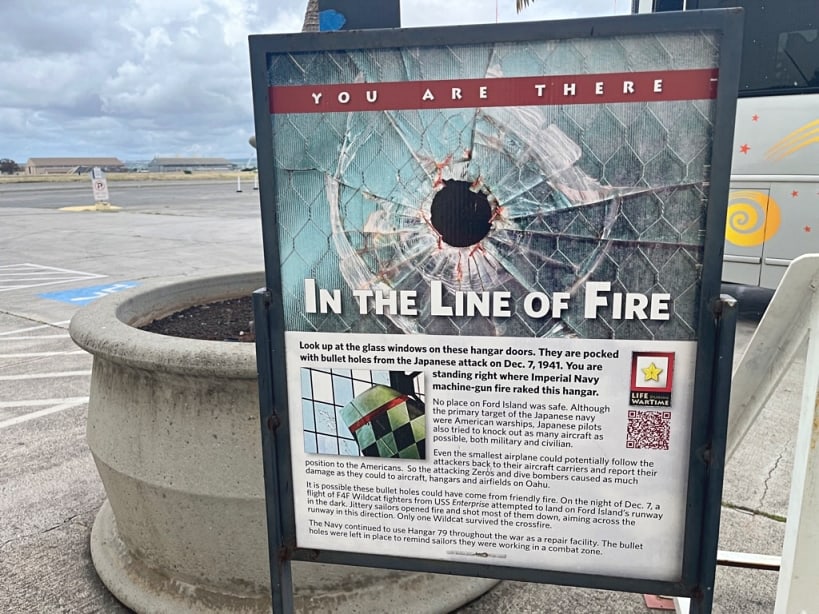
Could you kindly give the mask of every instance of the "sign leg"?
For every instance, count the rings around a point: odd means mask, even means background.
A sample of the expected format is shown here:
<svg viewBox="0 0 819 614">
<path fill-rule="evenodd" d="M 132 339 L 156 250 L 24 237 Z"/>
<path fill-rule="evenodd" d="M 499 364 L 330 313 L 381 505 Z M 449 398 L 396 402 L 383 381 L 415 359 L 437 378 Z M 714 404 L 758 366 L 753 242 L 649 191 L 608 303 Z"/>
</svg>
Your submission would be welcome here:
<svg viewBox="0 0 819 614">
<path fill-rule="evenodd" d="M 712 381 L 712 419 L 710 427 L 711 437 L 711 448 L 705 451 L 709 467 L 706 484 L 700 569 L 700 580 L 701 594 L 691 599 L 689 610 L 690 614 L 710 614 L 712 610 L 717 560 L 719 529 L 727 437 L 728 411 L 731 383 L 732 364 L 737 318 L 737 301 L 732 297 L 724 295 L 719 298 L 715 307 L 715 315 L 717 319 L 717 339 L 716 346 L 717 354 Z"/>
<path fill-rule="evenodd" d="M 293 590 L 290 558 L 284 545 L 282 525 L 282 498 L 279 492 L 278 450 L 275 434 L 275 427 L 278 423 L 272 397 L 273 385 L 271 330 L 270 321 L 271 293 L 266 289 L 260 289 L 253 293 L 253 299 L 260 409 L 261 428 L 267 520 L 271 582 L 272 611 L 277 614 L 290 614 L 294 611 L 293 598 Z"/>
</svg>

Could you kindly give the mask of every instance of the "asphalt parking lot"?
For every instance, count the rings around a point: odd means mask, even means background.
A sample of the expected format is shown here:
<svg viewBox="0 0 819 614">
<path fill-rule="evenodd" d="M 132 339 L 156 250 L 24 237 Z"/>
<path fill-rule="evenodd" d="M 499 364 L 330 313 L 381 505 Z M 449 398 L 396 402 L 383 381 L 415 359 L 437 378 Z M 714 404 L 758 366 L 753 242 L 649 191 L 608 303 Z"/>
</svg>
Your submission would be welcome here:
<svg viewBox="0 0 819 614">
<path fill-rule="evenodd" d="M 85 418 L 91 358 L 74 346 L 66 332 L 70 318 L 82 304 L 153 278 L 230 270 L 257 270 L 263 268 L 258 197 L 251 185 L 237 193 L 235 181 L 167 185 L 110 184 L 112 203 L 123 208 L 116 212 L 67 212 L 61 207 L 91 204 L 91 190 L 71 185 L 0 185 L 0 519 L 0 612 L 125 612 L 97 579 L 90 559 L 88 540 L 93 519 L 105 497 L 85 442 Z M 720 548 L 730 550 L 779 555 L 781 548 L 787 504 L 802 373 L 797 362 L 727 468 Z M 648 611 L 641 595 L 506 582 L 461 612 L 643 613 Z M 751 614 L 772 612 L 777 578 L 776 572 L 719 568 L 714 612 Z M 738 335 L 738 349 L 745 346 L 756 324 L 742 321 Z"/>
<path fill-rule="evenodd" d="M 126 612 L 101 585 L 91 563 L 88 540 L 93 519 L 105 497 L 85 441 L 85 420 L 92 358 L 73 344 L 67 330 L 70 318 L 81 306 L 97 298 L 156 277 L 197 274 L 218 269 L 261 269 L 262 259 L 258 198 L 251 185 L 239 193 L 234 182 L 192 182 L 181 184 L 111 184 L 111 202 L 123 208 L 117 212 L 61 212 L 62 207 L 92 204 L 91 186 L 72 184 L 0 184 L 0 457 L 0 612 Z"/>
</svg>

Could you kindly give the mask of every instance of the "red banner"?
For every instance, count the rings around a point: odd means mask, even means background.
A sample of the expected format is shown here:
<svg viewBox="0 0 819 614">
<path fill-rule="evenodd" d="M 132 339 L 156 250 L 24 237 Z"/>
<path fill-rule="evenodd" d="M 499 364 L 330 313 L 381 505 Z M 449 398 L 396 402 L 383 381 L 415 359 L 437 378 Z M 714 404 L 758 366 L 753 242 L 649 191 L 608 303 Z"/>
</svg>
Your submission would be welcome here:
<svg viewBox="0 0 819 614">
<path fill-rule="evenodd" d="M 269 88 L 271 114 L 314 113 L 430 109 L 589 104 L 715 99 L 718 72 L 715 68 L 686 70 L 620 73 L 467 79 L 287 86 L 273 86 Z"/>
</svg>

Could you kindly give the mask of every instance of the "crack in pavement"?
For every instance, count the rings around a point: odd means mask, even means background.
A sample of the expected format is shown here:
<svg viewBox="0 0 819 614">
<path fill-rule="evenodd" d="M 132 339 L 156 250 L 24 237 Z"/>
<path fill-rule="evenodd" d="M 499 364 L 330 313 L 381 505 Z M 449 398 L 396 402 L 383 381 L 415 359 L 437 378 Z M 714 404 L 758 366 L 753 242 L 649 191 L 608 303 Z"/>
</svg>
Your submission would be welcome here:
<svg viewBox="0 0 819 614">
<path fill-rule="evenodd" d="M 44 529 L 34 531 L 13 537 L 0 543 L 0 549 L 5 548 L 8 544 L 26 539 L 38 535 L 42 535 L 63 527 L 73 524 L 88 529 L 90 524 L 81 520 L 76 522 L 75 519 L 79 518 L 85 514 L 90 512 L 93 516 L 93 508 L 84 513 L 75 514 L 54 525 Z"/>
<path fill-rule="evenodd" d="M 785 451 L 791 449 L 792 443 L 790 438 L 785 444 L 783 449 L 777 457 L 763 482 L 763 491 L 760 496 L 758 505 L 761 509 L 763 507 L 765 498 L 769 490 L 769 483 L 772 478 L 775 471 L 777 470 L 780 463 L 783 459 L 785 455 Z"/>
</svg>

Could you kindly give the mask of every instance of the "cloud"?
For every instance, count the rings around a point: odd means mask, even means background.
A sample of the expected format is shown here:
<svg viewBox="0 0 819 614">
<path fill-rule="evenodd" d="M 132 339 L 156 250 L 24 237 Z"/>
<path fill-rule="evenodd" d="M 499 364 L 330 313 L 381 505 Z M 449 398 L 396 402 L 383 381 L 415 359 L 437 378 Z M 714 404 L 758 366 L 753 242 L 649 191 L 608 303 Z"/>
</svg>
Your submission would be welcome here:
<svg viewBox="0 0 819 614">
<path fill-rule="evenodd" d="M 128 160 L 150 158 L 157 154 L 245 157 L 253 153 L 246 142 L 253 128 L 247 37 L 250 33 L 296 32 L 301 28 L 306 0 L 109 0 L 103 3 L 78 3 L 73 0 L 0 2 L 0 147 L 0 156 L 23 161 L 30 157 L 65 155 L 112 155 Z M 462 0 L 454 11 L 451 4 L 440 0 L 403 0 L 402 21 L 405 27 L 495 22 L 497 5 L 491 0 Z M 555 0 L 537 0 L 520 16 L 515 13 L 513 0 L 498 0 L 498 16 L 502 21 L 567 17 L 611 13 L 615 3 L 605 0 L 589 0 L 572 4 Z M 619 12 L 628 11 L 627 0 L 619 0 Z"/>
</svg>

